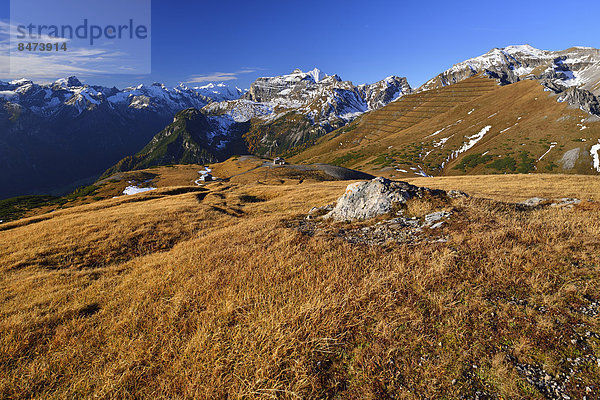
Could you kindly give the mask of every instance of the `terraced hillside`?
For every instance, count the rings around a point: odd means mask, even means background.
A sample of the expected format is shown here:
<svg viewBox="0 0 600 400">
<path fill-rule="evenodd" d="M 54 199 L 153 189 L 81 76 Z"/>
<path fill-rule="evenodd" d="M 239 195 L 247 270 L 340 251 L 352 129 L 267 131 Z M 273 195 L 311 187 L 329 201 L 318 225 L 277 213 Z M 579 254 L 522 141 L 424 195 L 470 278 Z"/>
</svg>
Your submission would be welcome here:
<svg viewBox="0 0 600 400">
<path fill-rule="evenodd" d="M 593 174 L 600 172 L 598 153 L 600 130 L 598 118 L 566 104 L 557 101 L 558 97 L 534 81 L 522 81 L 506 86 L 498 86 L 495 80 L 479 77 L 473 77 L 454 85 L 409 95 L 377 111 L 367 114 L 353 124 L 328 134 L 311 147 L 292 156 L 294 162 L 325 162 L 357 169 L 374 174 L 393 176 L 517 173 L 543 172 Z"/>
<path fill-rule="evenodd" d="M 310 147 L 293 158 L 298 161 L 311 160 L 324 160 L 333 161 L 338 164 L 345 164 L 345 158 L 352 158 L 348 156 L 344 157 L 344 150 L 362 145 L 373 145 L 382 139 L 428 120 L 439 115 L 447 113 L 459 104 L 467 102 L 498 89 L 496 82 L 490 79 L 481 77 L 473 77 L 455 85 L 444 88 L 406 95 L 379 110 L 367 113 L 352 123 L 329 134 L 317 141 L 315 146 Z M 342 154 L 341 160 L 329 157 L 328 154 L 333 152 Z"/>
<path fill-rule="evenodd" d="M 497 88 L 497 84 L 492 80 L 485 78 L 475 77 L 449 87 L 407 95 L 394 102 L 390 103 L 384 110 L 376 111 L 365 116 L 360 127 L 366 132 L 367 138 L 374 138 L 399 131 L 420 123 L 440 114 L 446 113 L 458 104 L 462 104 L 482 95 L 490 93 Z"/>
</svg>

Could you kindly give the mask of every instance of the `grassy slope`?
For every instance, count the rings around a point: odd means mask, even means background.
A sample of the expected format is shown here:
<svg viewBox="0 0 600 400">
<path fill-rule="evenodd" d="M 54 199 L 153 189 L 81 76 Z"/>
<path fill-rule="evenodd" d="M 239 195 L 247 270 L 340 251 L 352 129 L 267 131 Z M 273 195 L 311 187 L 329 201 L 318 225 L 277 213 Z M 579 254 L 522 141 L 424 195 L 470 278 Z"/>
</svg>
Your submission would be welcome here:
<svg viewBox="0 0 600 400">
<path fill-rule="evenodd" d="M 134 171 L 117 172 L 101 179 L 91 186 L 79 189 L 71 194 L 62 197 L 40 196 L 32 196 L 8 199 L 0 201 L 0 221 L 6 222 L 27 217 L 38 216 L 85 204 L 91 204 L 101 200 L 109 199 L 123 195 L 124 188 L 131 186 L 160 188 L 177 187 L 197 187 L 196 181 L 200 176 L 198 170 L 204 170 L 205 166 L 196 164 L 155 167 Z M 271 168 L 263 165 L 266 160 L 255 156 L 235 156 L 223 162 L 205 165 L 212 170 L 212 175 L 216 178 L 239 184 L 253 183 L 270 184 L 289 184 L 294 185 L 305 181 L 312 182 L 329 181 L 334 179 L 320 171 L 302 171 L 284 167 Z M 273 162 L 267 161 L 271 166 Z"/>
<path fill-rule="evenodd" d="M 366 115 L 349 132 L 342 129 L 326 135 L 314 146 L 291 158 L 296 162 L 330 162 L 372 173 L 385 173 L 389 175 L 406 176 L 413 174 L 411 168 L 421 169 L 433 175 L 484 174 L 512 172 L 547 172 L 593 174 L 590 147 L 600 139 L 600 122 L 580 122 L 590 116 L 579 110 L 570 109 L 566 104 L 556 102 L 556 98 L 534 81 L 525 81 L 502 87 L 495 86 L 494 81 L 475 77 L 445 88 L 408 96 L 377 111 Z M 482 140 L 469 150 L 457 156 L 452 156 L 453 152 L 488 125 L 492 127 Z M 564 170 L 560 161 L 565 152 L 576 148 L 580 148 L 580 157 L 573 169 Z M 558 143 L 542 160 L 536 161 L 549 149 L 552 142 Z M 409 174 L 400 173 L 393 168 L 408 170 Z M 439 146 L 440 138 L 448 141 Z M 488 152 L 486 158 L 477 157 Z"/>
<path fill-rule="evenodd" d="M 308 237 L 286 226 L 289 219 L 304 215 L 310 207 L 335 201 L 347 184 L 336 182 L 284 185 L 212 183 L 198 192 L 178 194 L 167 188 L 146 194 L 110 199 L 48 214 L 45 220 L 27 219 L 5 225 L 0 237 L 0 397 L 58 398 L 90 397 L 113 398 L 153 397 L 166 398 L 388 398 L 473 398 L 478 390 L 505 398 L 540 399 L 544 397 L 518 373 L 507 354 L 523 363 L 540 365 L 554 377 L 569 366 L 566 359 L 600 354 L 600 341 L 586 332 L 600 333 L 599 320 L 577 311 L 599 297 L 600 223 L 596 204 L 570 210 L 547 209 L 525 212 L 503 205 L 477 199 L 454 202 L 455 216 L 445 229 L 449 242 L 426 245 L 378 247 L 353 246 L 337 238 L 319 235 Z M 544 189 L 546 196 L 580 195 L 600 199 L 599 179 L 555 176 L 555 186 L 547 185 L 546 176 L 519 176 L 517 190 L 509 177 L 453 177 L 429 180 L 430 184 L 475 190 L 483 196 L 522 198 L 521 187 Z M 566 391 L 579 399 L 590 386 L 589 399 L 599 395 L 600 367 L 588 360 L 576 369 Z"/>
</svg>

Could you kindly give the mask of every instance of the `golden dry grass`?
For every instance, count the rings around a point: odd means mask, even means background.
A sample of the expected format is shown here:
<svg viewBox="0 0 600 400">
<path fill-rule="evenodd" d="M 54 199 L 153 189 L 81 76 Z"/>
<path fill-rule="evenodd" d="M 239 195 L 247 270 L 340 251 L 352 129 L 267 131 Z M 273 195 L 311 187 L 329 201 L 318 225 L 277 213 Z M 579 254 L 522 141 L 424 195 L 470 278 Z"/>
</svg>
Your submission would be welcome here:
<svg viewBox="0 0 600 400">
<path fill-rule="evenodd" d="M 600 176 L 574 175 L 524 174 L 510 175 L 461 176 L 426 178 L 410 178 L 406 180 L 415 185 L 447 190 L 458 188 L 474 196 L 509 202 L 518 202 L 534 197 L 542 197 L 552 199 L 570 197 L 588 200 L 600 201 Z"/>
<path fill-rule="evenodd" d="M 309 398 L 474 398 L 478 392 L 497 398 L 543 399 L 543 395 L 519 374 L 508 355 L 523 363 L 539 365 L 554 376 L 570 367 L 567 359 L 600 354 L 598 320 L 579 311 L 599 298 L 600 230 L 599 208 L 593 204 L 571 210 L 544 209 L 524 212 L 514 207 L 478 199 L 456 200 L 450 224 L 444 228 L 448 243 L 375 247 L 356 246 L 334 237 L 302 235 L 288 222 L 304 215 L 312 206 L 330 203 L 343 193 L 346 182 L 306 183 L 294 185 L 234 184 L 225 182 L 207 185 L 207 192 L 169 194 L 169 190 L 94 203 L 50 214 L 42 221 L 28 219 L 4 225 L 0 235 L 0 398 L 279 398 L 286 399 Z M 579 366 L 565 389 L 574 398 L 599 395 L 600 370 L 594 359 Z M 600 186 L 595 180 L 582 189 L 598 194 Z M 464 181 L 456 189 L 476 188 L 475 183 Z M 522 196 L 506 183 L 506 195 Z M 554 177 L 568 187 L 571 177 Z"/>
</svg>

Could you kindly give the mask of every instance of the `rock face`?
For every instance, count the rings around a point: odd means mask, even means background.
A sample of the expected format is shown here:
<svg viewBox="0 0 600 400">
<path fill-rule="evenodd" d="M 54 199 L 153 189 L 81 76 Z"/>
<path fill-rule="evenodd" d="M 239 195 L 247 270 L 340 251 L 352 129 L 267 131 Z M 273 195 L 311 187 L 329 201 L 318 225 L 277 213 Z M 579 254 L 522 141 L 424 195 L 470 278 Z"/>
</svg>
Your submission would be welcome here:
<svg viewBox="0 0 600 400">
<path fill-rule="evenodd" d="M 379 215 L 387 214 L 394 211 L 395 207 L 404 203 L 411 198 L 422 197 L 427 194 L 436 195 L 445 195 L 444 191 L 418 187 L 404 182 L 396 181 L 392 181 L 382 177 L 378 177 L 370 181 L 354 183 L 348 186 L 345 193 L 338 200 L 336 205 L 333 210 L 324 216 L 325 219 L 332 219 L 335 221 L 344 221 L 363 220 L 373 218 Z"/>
<path fill-rule="evenodd" d="M 566 102 L 569 104 L 574 105 L 587 112 L 596 115 L 600 115 L 600 104 L 597 97 L 593 95 L 590 91 L 584 89 L 574 88 L 568 88 L 563 91 L 559 90 L 555 92 L 560 94 L 559 95 L 558 101 L 562 102 Z"/>
<path fill-rule="evenodd" d="M 412 90 L 406 78 L 394 76 L 390 76 L 381 81 L 368 85 L 360 85 L 358 88 L 367 103 L 370 110 L 376 110 L 399 98 L 402 94 L 408 94 L 412 92 Z"/>
<path fill-rule="evenodd" d="M 337 75 L 327 75 L 317 69 L 307 72 L 296 69 L 290 74 L 278 76 L 258 78 L 240 99 L 222 102 L 214 102 L 204 107 L 203 111 L 210 115 L 231 117 L 237 122 L 251 121 L 252 127 L 245 136 L 250 153 L 272 157 L 283 154 L 295 147 L 313 141 L 326 134 L 347 124 L 365 112 L 378 109 L 412 91 L 406 79 L 392 76 L 372 84 L 355 86 L 351 81 L 344 81 Z"/>
<path fill-rule="evenodd" d="M 306 73 L 296 68 L 291 74 L 272 77 L 262 77 L 257 79 L 240 99 L 219 104 L 212 104 L 205 110 L 215 114 L 226 112 L 239 122 L 243 122 L 255 118 L 270 120 L 274 120 L 291 111 L 308 116 L 312 123 L 323 127 L 327 130 L 331 127 L 335 127 L 337 121 L 342 120 L 347 122 L 364 112 L 380 108 L 404 95 L 413 92 L 405 78 L 391 76 L 373 84 L 356 86 L 348 81 L 344 81 L 337 75 L 327 75 L 316 68 Z"/>
<path fill-rule="evenodd" d="M 560 161 L 561 164 L 563 169 L 568 170 L 573 169 L 579 157 L 581 148 L 577 147 L 564 153 L 564 154 Z"/>
</svg>

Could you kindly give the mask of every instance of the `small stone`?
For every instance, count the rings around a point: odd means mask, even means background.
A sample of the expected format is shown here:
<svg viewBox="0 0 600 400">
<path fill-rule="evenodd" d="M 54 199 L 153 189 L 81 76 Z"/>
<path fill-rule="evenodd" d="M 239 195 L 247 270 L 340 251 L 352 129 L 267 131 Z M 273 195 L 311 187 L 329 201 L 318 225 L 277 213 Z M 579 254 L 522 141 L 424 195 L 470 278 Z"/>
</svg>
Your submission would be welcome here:
<svg viewBox="0 0 600 400">
<path fill-rule="evenodd" d="M 450 216 L 450 213 L 443 211 L 437 211 L 439 212 L 434 212 L 426 215 L 425 218 L 426 223 L 431 224 L 441 220 L 441 219 L 446 218 Z"/>
<path fill-rule="evenodd" d="M 444 221 L 440 221 L 440 222 L 433 224 L 435 225 L 430 226 L 430 229 L 436 229 L 442 227 L 444 225 Z"/>
<path fill-rule="evenodd" d="M 524 205 L 530 207 L 536 207 L 545 202 L 549 200 L 548 199 L 539 197 L 534 197 L 524 201 L 521 203 L 519 204 Z"/>
<path fill-rule="evenodd" d="M 554 199 L 551 205 L 553 207 L 559 207 L 559 208 L 563 207 L 568 208 L 573 208 L 575 204 L 576 205 L 581 203 L 581 200 L 574 198 L 563 198 L 559 199 Z"/>
<path fill-rule="evenodd" d="M 448 197 L 453 198 L 467 198 L 470 196 L 466 193 L 458 190 L 451 190 L 447 192 Z"/>
</svg>

